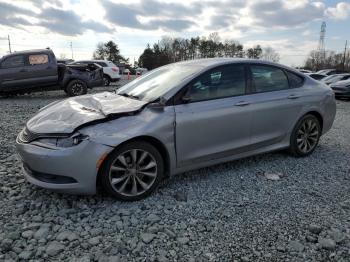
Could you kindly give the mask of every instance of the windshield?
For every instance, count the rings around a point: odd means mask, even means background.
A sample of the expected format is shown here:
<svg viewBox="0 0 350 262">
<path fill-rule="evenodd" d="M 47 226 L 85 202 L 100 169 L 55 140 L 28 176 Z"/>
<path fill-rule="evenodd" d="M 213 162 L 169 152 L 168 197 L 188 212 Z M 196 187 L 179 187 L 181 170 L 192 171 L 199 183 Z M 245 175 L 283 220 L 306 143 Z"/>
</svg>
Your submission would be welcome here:
<svg viewBox="0 0 350 262">
<path fill-rule="evenodd" d="M 151 102 L 156 100 L 175 87 L 179 84 L 186 78 L 190 76 L 199 71 L 203 67 L 191 65 L 178 65 L 174 64 L 155 69 L 141 77 L 136 79 L 128 84 L 120 88 L 117 94 L 127 96 L 146 101 Z"/>
</svg>

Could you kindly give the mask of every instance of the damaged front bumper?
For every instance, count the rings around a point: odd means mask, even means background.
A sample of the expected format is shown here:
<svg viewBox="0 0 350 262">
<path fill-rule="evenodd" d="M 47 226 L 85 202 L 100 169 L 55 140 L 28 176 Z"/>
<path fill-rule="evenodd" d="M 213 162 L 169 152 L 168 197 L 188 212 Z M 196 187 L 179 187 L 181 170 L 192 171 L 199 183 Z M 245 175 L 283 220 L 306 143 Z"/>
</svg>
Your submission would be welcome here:
<svg viewBox="0 0 350 262">
<path fill-rule="evenodd" d="M 76 194 L 96 194 L 96 184 L 100 160 L 114 149 L 108 146 L 99 144 L 89 140 L 82 141 L 79 145 L 66 148 L 55 148 L 43 147 L 33 143 L 23 143 L 17 137 L 16 145 L 17 151 L 23 163 L 23 172 L 27 180 L 31 183 L 40 187 L 63 193 Z"/>
</svg>

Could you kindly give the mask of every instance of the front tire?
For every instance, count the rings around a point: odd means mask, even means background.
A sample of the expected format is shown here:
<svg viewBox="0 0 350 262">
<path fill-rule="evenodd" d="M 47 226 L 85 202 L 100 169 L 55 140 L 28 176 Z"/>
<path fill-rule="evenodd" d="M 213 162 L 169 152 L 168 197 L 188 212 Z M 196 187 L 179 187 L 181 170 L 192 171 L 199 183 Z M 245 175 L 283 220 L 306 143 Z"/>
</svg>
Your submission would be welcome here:
<svg viewBox="0 0 350 262">
<path fill-rule="evenodd" d="M 290 144 L 290 148 L 289 150 L 291 154 L 298 157 L 302 157 L 310 155 L 315 149 L 318 144 L 320 137 L 322 132 L 319 120 L 314 115 L 308 114 L 300 119 L 294 128 L 291 137 Z"/>
<path fill-rule="evenodd" d="M 152 145 L 146 142 L 136 141 L 123 145 L 118 148 L 108 157 L 103 166 L 100 174 L 101 182 L 103 189 L 116 198 L 125 201 L 134 201 L 142 199 L 150 195 L 158 186 L 164 175 L 164 165 L 162 157 L 157 149 Z"/>
<path fill-rule="evenodd" d="M 65 89 L 65 92 L 70 96 L 76 96 L 83 95 L 87 93 L 87 87 L 86 83 L 80 80 L 72 80 L 67 86 Z"/>
</svg>

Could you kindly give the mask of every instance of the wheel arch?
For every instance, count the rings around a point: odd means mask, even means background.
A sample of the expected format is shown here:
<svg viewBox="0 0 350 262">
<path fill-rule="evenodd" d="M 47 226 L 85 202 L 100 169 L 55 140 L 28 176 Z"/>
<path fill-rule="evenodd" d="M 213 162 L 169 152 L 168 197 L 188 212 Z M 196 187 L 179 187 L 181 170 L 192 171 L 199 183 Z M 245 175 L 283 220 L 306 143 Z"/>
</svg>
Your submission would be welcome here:
<svg viewBox="0 0 350 262">
<path fill-rule="evenodd" d="M 320 124 L 321 130 L 322 133 L 323 127 L 323 118 L 321 114 L 319 112 L 315 111 L 310 111 L 308 112 L 302 116 L 302 117 L 309 114 L 310 115 L 312 115 L 315 116 L 318 120 Z"/>
<path fill-rule="evenodd" d="M 106 77 L 111 80 L 111 76 L 104 72 L 103 75 L 105 77 Z"/>
<path fill-rule="evenodd" d="M 67 79 L 63 84 L 63 88 L 65 91 L 68 86 L 72 81 L 76 81 L 76 80 L 84 82 L 85 85 L 88 86 L 87 81 L 84 79 L 76 77 L 74 77 Z"/>
<path fill-rule="evenodd" d="M 163 143 L 158 139 L 152 136 L 144 135 L 140 136 L 139 136 L 126 140 L 114 147 L 114 149 L 109 152 L 104 158 L 103 161 L 98 170 L 96 180 L 96 185 L 99 186 L 100 184 L 100 180 L 102 173 L 102 168 L 104 164 L 106 159 L 116 150 L 123 145 L 133 142 L 138 141 L 146 142 L 150 144 L 156 148 L 159 152 L 161 155 L 163 160 L 165 173 L 165 177 L 167 177 L 170 173 L 170 156 L 168 151 Z"/>
</svg>

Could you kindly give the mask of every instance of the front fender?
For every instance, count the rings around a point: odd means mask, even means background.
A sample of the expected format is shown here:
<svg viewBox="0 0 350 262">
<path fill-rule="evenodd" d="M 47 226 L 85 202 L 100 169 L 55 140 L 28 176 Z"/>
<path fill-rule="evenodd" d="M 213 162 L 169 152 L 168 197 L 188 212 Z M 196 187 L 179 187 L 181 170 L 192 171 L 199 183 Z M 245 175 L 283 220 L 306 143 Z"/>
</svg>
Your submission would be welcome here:
<svg viewBox="0 0 350 262">
<path fill-rule="evenodd" d="M 161 109 L 154 109 L 146 107 L 145 109 L 140 112 L 130 116 L 125 116 L 105 122 L 98 123 L 94 125 L 85 127 L 79 130 L 79 132 L 89 136 L 89 139 L 97 143 L 109 146 L 116 147 L 125 142 L 142 136 L 152 137 L 162 143 L 165 149 L 167 150 L 170 162 L 170 169 L 175 168 L 176 164 L 175 137 L 174 131 L 175 115 L 173 106 L 169 106 Z"/>
</svg>

